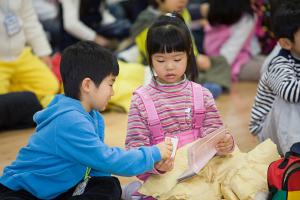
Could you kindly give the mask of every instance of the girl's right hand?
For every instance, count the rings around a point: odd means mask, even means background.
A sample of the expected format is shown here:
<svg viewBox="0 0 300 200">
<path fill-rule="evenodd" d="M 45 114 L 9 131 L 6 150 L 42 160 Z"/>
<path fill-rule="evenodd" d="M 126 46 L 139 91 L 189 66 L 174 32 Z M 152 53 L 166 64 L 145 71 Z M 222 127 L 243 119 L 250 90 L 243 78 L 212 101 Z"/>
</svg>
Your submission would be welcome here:
<svg viewBox="0 0 300 200">
<path fill-rule="evenodd" d="M 170 158 L 172 153 L 173 146 L 171 140 L 167 140 L 164 142 L 160 143 L 156 145 L 159 149 L 161 154 L 162 160 L 165 160 Z"/>
<path fill-rule="evenodd" d="M 166 159 L 168 160 L 163 160 L 155 164 L 155 169 L 159 171 L 160 172 L 164 172 L 171 171 L 174 167 L 174 160 L 172 159 Z"/>
</svg>

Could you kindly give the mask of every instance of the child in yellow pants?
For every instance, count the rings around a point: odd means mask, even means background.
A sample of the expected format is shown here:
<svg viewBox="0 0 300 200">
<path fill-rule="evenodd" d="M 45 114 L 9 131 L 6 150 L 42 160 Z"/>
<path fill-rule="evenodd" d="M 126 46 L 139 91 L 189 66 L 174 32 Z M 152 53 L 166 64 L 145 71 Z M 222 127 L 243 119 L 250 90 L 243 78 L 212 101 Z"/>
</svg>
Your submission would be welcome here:
<svg viewBox="0 0 300 200">
<path fill-rule="evenodd" d="M 0 61 L 0 94 L 5 94 L 10 92 L 25 91 L 31 91 L 36 95 L 40 102 L 43 107 L 46 107 L 50 102 L 56 93 L 58 92 L 59 86 L 58 82 L 54 75 L 44 62 L 41 61 L 37 56 L 33 55 L 30 48 L 24 48 L 24 49 L 20 56 L 16 60 L 10 61 Z"/>
</svg>

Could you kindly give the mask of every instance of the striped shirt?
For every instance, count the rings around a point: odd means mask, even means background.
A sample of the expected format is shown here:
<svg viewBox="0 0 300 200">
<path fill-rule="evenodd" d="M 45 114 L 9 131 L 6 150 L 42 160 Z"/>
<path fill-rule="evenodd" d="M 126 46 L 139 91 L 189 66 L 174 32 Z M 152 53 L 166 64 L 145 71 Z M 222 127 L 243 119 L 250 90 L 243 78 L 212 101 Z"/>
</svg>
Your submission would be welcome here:
<svg viewBox="0 0 300 200">
<path fill-rule="evenodd" d="M 278 55 L 271 61 L 266 72 L 264 72 L 258 86 L 257 92 L 251 114 L 250 128 L 250 132 L 257 134 L 262 130 L 262 126 L 264 122 L 267 115 L 272 108 L 273 103 L 276 97 L 279 97 L 290 103 L 295 103 L 300 101 L 300 60 L 293 57 L 289 51 L 282 49 L 281 50 Z"/>
<path fill-rule="evenodd" d="M 190 81 L 185 79 L 180 82 L 173 84 L 162 84 L 154 80 L 152 80 L 150 84 L 145 87 L 153 101 L 155 106 L 165 134 L 170 135 L 175 135 L 185 131 L 192 130 L 193 97 L 192 92 L 192 86 Z M 133 95 L 129 113 L 126 143 L 126 148 L 128 148 L 151 145 L 151 134 L 148 125 L 146 110 L 141 98 L 136 94 Z M 201 130 L 204 136 L 206 135 L 223 125 L 218 111 L 211 93 L 207 89 L 203 88 L 205 115 Z"/>
</svg>

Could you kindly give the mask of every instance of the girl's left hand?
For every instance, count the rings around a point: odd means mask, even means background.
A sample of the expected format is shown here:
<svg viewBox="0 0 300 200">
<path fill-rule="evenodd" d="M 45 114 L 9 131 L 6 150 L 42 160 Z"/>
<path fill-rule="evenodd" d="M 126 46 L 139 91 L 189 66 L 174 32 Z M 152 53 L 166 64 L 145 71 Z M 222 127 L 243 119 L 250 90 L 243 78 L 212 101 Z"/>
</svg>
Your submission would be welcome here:
<svg viewBox="0 0 300 200">
<path fill-rule="evenodd" d="M 163 160 L 155 164 L 155 169 L 159 171 L 165 173 L 163 172 L 171 171 L 174 167 L 174 160 L 170 158 L 171 159 Z"/>
<path fill-rule="evenodd" d="M 230 134 L 226 133 L 228 134 L 225 134 L 224 138 L 218 143 L 216 147 L 217 153 L 217 155 L 225 155 L 229 153 L 233 150 L 234 146 L 234 143 L 233 138 Z"/>
</svg>

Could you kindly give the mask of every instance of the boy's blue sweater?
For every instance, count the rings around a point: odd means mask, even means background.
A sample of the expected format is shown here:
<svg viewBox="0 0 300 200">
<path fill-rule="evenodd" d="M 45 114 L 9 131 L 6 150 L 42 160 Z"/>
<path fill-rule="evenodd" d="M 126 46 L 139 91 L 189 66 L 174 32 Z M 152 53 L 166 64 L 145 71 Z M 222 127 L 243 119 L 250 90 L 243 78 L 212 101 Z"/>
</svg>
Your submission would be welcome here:
<svg viewBox="0 0 300 200">
<path fill-rule="evenodd" d="M 13 190 L 17 190 L 24 189 L 40 199 L 52 199 L 79 183 L 83 179 L 87 166 L 92 168 L 91 176 L 109 176 L 113 174 L 124 176 L 132 176 L 145 173 L 145 172 L 153 169 L 154 163 L 161 160 L 161 156 L 159 150 L 156 146 L 150 147 L 143 147 L 138 149 L 126 151 L 116 147 L 111 148 L 104 143 L 104 121 L 100 113 L 94 110 L 89 113 L 86 112 L 79 101 L 62 95 L 57 95 L 47 108 L 35 114 L 34 119 L 37 124 L 36 132 L 31 137 L 27 146 L 23 147 L 20 151 L 15 161 L 9 166 L 5 167 L 3 175 L 0 179 L 0 183 Z"/>
</svg>

